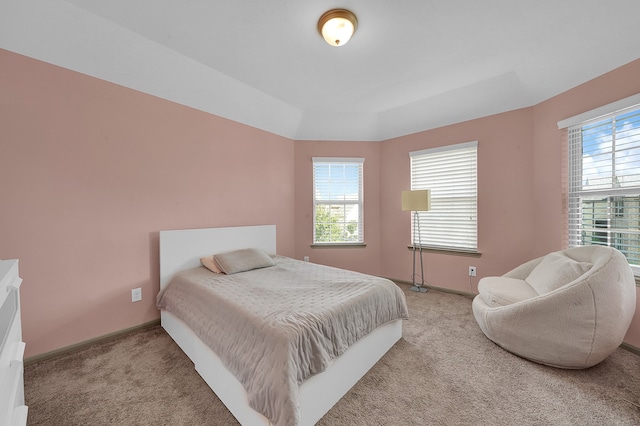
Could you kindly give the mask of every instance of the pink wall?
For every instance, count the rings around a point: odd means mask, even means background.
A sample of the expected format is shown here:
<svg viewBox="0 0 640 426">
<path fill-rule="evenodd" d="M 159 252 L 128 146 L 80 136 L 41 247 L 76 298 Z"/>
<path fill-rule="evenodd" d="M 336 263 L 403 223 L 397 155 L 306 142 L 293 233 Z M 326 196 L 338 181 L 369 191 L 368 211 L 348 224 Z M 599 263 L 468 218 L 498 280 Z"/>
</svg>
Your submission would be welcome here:
<svg viewBox="0 0 640 426">
<path fill-rule="evenodd" d="M 295 176 L 296 220 L 295 224 L 296 256 L 300 259 L 308 255 L 311 262 L 329 265 L 376 275 L 380 274 L 379 262 L 381 250 L 380 230 L 381 226 L 380 213 L 380 144 L 373 142 L 297 141 L 295 147 Z M 357 157 L 366 159 L 363 166 L 364 214 L 364 230 L 366 247 L 350 248 L 311 248 L 313 237 L 313 174 L 312 157 Z"/>
<path fill-rule="evenodd" d="M 153 299 L 158 289 L 158 230 L 168 229 L 274 223 L 278 226 L 278 252 L 299 258 L 308 255 L 312 261 L 407 281 L 411 280 L 410 216 L 400 209 L 400 191 L 409 188 L 409 151 L 478 140 L 479 257 L 430 252 L 425 254 L 426 280 L 433 285 L 466 292 L 475 291 L 479 277 L 500 274 L 533 257 L 562 248 L 563 212 L 561 140 L 556 121 L 639 92 L 640 60 L 535 106 L 381 142 L 296 142 L 176 104 L 8 52 L 0 49 L 0 168 L 2 211 L 0 218 L 0 258 L 19 258 L 22 278 L 23 332 L 29 357 L 158 318 Z M 365 157 L 365 248 L 312 249 L 312 156 Z M 640 348 L 640 314 L 636 315 L 625 341 Z M 130 289 L 142 286 L 143 302 L 130 303 Z M 478 267 L 478 276 L 471 281 L 466 273 L 470 264 Z"/>
<path fill-rule="evenodd" d="M 339 266 L 353 267 L 352 256 L 358 256 L 357 270 L 406 281 L 411 281 L 412 261 L 411 252 L 407 247 L 410 243 L 410 215 L 400 210 L 400 193 L 410 187 L 410 166 L 408 153 L 415 150 L 478 140 L 478 233 L 479 257 L 446 253 L 428 252 L 424 255 L 426 280 L 432 285 L 465 292 L 477 291 L 477 281 L 483 276 L 500 275 L 525 261 L 565 247 L 565 208 L 563 190 L 562 134 L 557 128 L 557 121 L 640 92 L 640 59 L 535 106 L 440 128 L 377 143 L 373 142 L 358 145 L 340 144 L 325 146 L 326 142 L 309 144 L 296 142 L 296 179 L 303 184 L 296 184 L 296 253 L 300 256 L 307 252 L 311 233 L 311 217 L 300 217 L 310 214 L 311 166 L 299 162 L 309 162 L 312 155 L 361 155 L 373 146 L 378 147 L 380 160 L 379 171 L 380 211 L 378 223 L 367 219 L 365 233 L 378 232 L 381 243 L 379 259 L 372 250 L 364 260 L 354 249 L 322 252 L 319 262 Z M 638 291 L 638 310 L 624 341 L 640 348 L 640 291 Z M 478 267 L 478 275 L 474 280 L 467 277 L 470 264 Z"/>
<path fill-rule="evenodd" d="M 563 172 L 566 168 L 562 160 L 562 131 L 556 126 L 559 121 L 638 93 L 640 93 L 640 59 L 635 61 L 539 104 L 533 107 L 534 126 L 533 131 L 533 169 L 535 208 L 534 216 L 536 231 L 533 240 L 535 253 L 540 255 L 564 246 L 566 242 L 563 236 L 564 215 L 566 206 L 563 200 L 562 188 Z"/>
<path fill-rule="evenodd" d="M 410 189 L 410 167 L 409 152 L 429 148 L 478 140 L 478 248 L 481 255 L 476 256 L 436 252 L 427 252 L 424 256 L 426 281 L 432 285 L 467 292 L 476 292 L 478 279 L 483 276 L 501 274 L 530 258 L 532 251 L 531 245 L 533 216 L 531 155 L 532 151 L 532 117 L 530 109 L 523 109 L 389 140 L 382 143 L 382 163 L 381 170 L 382 194 L 381 201 L 382 237 L 383 245 L 381 262 L 382 276 L 411 281 L 412 265 L 412 253 L 407 247 L 410 243 L 410 215 L 400 209 L 401 190 Z M 468 266 L 476 266 L 479 275 L 471 280 L 468 275 Z"/>
<path fill-rule="evenodd" d="M 558 121 L 630 96 L 640 93 L 640 59 L 639 59 L 537 105 L 533 109 L 534 124 L 533 141 L 533 149 L 534 225 L 535 233 L 531 236 L 535 255 L 541 255 L 547 252 L 564 248 L 566 241 L 563 234 L 563 226 L 566 220 L 566 207 L 562 186 L 563 173 L 566 169 L 562 161 L 562 133 L 557 127 Z M 637 288 L 637 308 L 635 317 L 625 338 L 625 342 L 640 348 L 640 289 Z"/>
<path fill-rule="evenodd" d="M 20 258 L 23 335 L 27 343 L 26 356 L 36 355 L 159 318 L 154 302 L 158 288 L 158 230 L 170 229 L 276 223 L 279 253 L 294 256 L 294 141 L 15 54 L 0 49 L 0 201 L 0 259 Z M 131 304 L 130 290 L 142 286 L 143 301 Z"/>
</svg>

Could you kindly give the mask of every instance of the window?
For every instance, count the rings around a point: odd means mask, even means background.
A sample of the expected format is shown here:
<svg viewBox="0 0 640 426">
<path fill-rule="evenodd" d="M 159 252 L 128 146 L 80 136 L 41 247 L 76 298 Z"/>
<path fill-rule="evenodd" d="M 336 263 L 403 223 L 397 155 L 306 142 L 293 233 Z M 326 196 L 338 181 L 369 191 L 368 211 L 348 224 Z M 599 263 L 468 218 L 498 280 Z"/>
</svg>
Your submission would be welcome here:
<svg viewBox="0 0 640 426">
<path fill-rule="evenodd" d="M 594 244 L 615 247 L 626 256 L 636 275 L 640 274 L 640 104 L 595 118 L 579 122 L 568 127 L 568 157 L 569 161 L 568 202 L 568 215 L 569 247 Z"/>
<path fill-rule="evenodd" d="M 449 250 L 477 252 L 477 141 L 412 152 L 410 153 L 411 165 L 411 190 L 426 189 L 431 190 L 431 211 L 419 212 L 420 240 L 421 246 Z M 412 241 L 415 241 L 413 234 L 412 228 Z"/>
<path fill-rule="evenodd" d="M 313 244 L 364 244 L 363 231 L 363 158 L 323 158 L 313 157 L 314 228 L 313 239 Z"/>
</svg>

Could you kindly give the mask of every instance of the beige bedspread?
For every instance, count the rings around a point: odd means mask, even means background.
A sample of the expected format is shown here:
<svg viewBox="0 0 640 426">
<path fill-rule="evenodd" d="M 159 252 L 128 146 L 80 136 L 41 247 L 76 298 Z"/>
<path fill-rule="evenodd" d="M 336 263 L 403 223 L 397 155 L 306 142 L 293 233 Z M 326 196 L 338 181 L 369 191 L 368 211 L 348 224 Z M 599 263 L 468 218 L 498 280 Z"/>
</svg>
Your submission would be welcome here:
<svg viewBox="0 0 640 426">
<path fill-rule="evenodd" d="M 233 372 L 246 389 L 251 407 L 264 415 L 276 426 L 295 426 L 298 421 L 298 385 L 311 376 L 322 371 L 330 365 L 332 359 L 340 355 L 352 344 L 379 326 L 396 319 L 407 318 L 408 312 L 403 292 L 392 281 L 359 273 L 300 261 L 275 255 L 276 266 L 230 275 L 214 274 L 202 266 L 178 273 L 158 296 L 157 305 L 182 319 L 218 355 L 229 370 Z"/>
</svg>

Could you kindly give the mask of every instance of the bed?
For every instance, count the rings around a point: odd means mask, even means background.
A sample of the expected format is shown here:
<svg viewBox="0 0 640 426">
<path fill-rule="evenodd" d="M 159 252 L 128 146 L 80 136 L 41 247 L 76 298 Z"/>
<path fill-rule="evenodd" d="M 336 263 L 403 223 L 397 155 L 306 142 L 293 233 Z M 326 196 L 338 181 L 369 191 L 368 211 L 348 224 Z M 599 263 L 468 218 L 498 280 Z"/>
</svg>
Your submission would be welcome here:
<svg viewBox="0 0 640 426">
<path fill-rule="evenodd" d="M 402 336 L 402 319 L 406 317 L 406 303 L 404 315 L 375 327 L 371 332 L 361 337 L 328 363 L 321 371 L 296 381 L 294 390 L 295 414 L 296 420 L 278 418 L 273 424 L 314 425 Z M 200 257 L 252 247 L 271 254 L 278 264 L 277 268 L 264 268 L 271 273 L 289 264 L 298 269 L 311 268 L 310 264 L 281 257 L 276 255 L 276 225 L 253 226 L 160 231 L 160 282 L 161 294 L 166 290 L 173 278 L 180 279 L 187 274 L 216 275 L 201 267 Z M 261 413 L 251 407 L 255 405 L 242 382 L 231 371 L 227 351 L 215 352 L 205 341 L 211 342 L 210 338 L 204 337 L 198 328 L 188 326 L 189 319 L 180 317 L 166 309 L 161 309 L 161 325 L 191 360 L 196 370 L 224 404 L 242 425 L 272 425 L 267 416 L 274 418 L 271 412 Z"/>
</svg>

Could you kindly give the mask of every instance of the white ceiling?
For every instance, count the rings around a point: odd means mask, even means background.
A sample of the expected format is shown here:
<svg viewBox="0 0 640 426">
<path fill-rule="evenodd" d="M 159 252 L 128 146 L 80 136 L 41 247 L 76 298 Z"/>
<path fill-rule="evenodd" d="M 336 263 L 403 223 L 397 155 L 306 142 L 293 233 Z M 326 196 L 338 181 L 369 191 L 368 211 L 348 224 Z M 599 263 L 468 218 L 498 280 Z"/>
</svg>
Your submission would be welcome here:
<svg viewBox="0 0 640 426">
<path fill-rule="evenodd" d="M 0 47 L 297 140 L 384 140 L 441 126 L 527 106 L 531 106 L 640 57 L 640 0 L 415 0 L 319 1 L 285 0 L 0 0 Z M 317 32 L 317 19 L 330 8 L 348 8 L 358 16 L 358 30 L 348 44 L 339 48 L 328 46 Z"/>
</svg>

